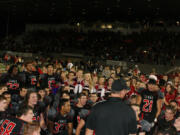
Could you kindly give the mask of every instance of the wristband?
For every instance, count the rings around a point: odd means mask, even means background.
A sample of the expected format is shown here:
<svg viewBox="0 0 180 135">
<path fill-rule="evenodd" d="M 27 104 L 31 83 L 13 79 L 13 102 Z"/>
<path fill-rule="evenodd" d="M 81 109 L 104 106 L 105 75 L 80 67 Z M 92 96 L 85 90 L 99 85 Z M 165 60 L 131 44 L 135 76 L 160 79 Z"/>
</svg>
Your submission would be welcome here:
<svg viewBox="0 0 180 135">
<path fill-rule="evenodd" d="M 157 122 L 157 118 L 155 118 L 154 120 L 155 124 Z"/>
</svg>

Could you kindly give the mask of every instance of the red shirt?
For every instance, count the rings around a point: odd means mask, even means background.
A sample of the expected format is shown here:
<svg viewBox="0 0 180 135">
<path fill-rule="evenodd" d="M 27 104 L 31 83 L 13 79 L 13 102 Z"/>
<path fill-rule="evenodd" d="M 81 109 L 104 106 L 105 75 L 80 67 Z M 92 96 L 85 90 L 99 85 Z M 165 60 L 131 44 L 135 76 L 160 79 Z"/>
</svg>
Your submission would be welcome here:
<svg viewBox="0 0 180 135">
<path fill-rule="evenodd" d="M 177 90 L 173 90 L 175 91 L 171 94 L 166 92 L 165 94 L 165 98 L 168 103 L 169 104 L 171 100 L 175 100 L 175 99 L 177 95 Z M 166 106 L 165 108 L 165 103 L 164 106 L 163 105 L 162 110 L 165 110 Z"/>
<path fill-rule="evenodd" d="M 177 96 L 176 99 L 177 102 L 179 107 L 180 107 L 180 96 Z"/>
<path fill-rule="evenodd" d="M 128 99 L 129 98 L 133 95 L 137 95 L 139 93 L 134 89 L 136 88 L 132 85 L 130 86 L 130 90 L 127 94 Z"/>
<path fill-rule="evenodd" d="M 177 94 L 177 90 L 173 90 L 175 91 L 171 94 L 169 93 L 165 93 L 165 98 L 168 103 L 172 100 L 175 100 Z"/>
</svg>

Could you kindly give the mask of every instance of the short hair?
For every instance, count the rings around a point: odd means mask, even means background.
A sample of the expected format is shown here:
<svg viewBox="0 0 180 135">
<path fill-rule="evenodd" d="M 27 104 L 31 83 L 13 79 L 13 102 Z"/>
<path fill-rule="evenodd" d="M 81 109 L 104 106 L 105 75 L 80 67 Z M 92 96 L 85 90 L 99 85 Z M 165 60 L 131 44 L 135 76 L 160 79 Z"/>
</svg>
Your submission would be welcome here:
<svg viewBox="0 0 180 135">
<path fill-rule="evenodd" d="M 98 78 L 101 79 L 99 78 L 104 78 L 105 80 L 105 76 L 100 75 Z"/>
<path fill-rule="evenodd" d="M 137 98 L 137 95 L 132 95 L 130 98 L 130 99 Z"/>
<path fill-rule="evenodd" d="M 81 94 L 78 94 L 78 98 L 82 98 L 80 97 L 85 96 L 87 97 L 87 95 L 83 93 L 79 93 Z"/>
<path fill-rule="evenodd" d="M 71 71 L 67 74 L 69 75 L 71 72 L 74 76 L 76 74 L 72 71 Z"/>
<path fill-rule="evenodd" d="M 177 104 L 179 103 L 175 100 L 171 100 L 170 103 L 175 102 Z"/>
<path fill-rule="evenodd" d="M 4 83 L 0 83 L 0 89 L 4 88 L 2 87 L 6 87 L 8 86 Z"/>
<path fill-rule="evenodd" d="M 10 74 L 12 73 L 14 68 L 18 68 L 18 66 L 16 65 L 11 65 L 11 66 L 8 71 L 9 75 Z"/>
<path fill-rule="evenodd" d="M 131 79 L 131 80 L 136 79 L 134 80 L 138 80 L 138 78 L 133 76 Z"/>
<path fill-rule="evenodd" d="M 85 89 L 83 89 L 82 92 L 84 94 L 88 97 L 89 95 L 89 90 Z"/>
<path fill-rule="evenodd" d="M 38 130 L 39 128 L 40 130 L 40 123 L 38 122 L 35 122 L 31 123 L 25 124 L 24 129 L 24 135 L 29 135 L 33 133 L 33 132 Z"/>
<path fill-rule="evenodd" d="M 106 80 L 114 79 L 113 80 L 115 79 L 111 77 L 110 77 Z"/>
<path fill-rule="evenodd" d="M 77 72 L 81 71 L 84 72 L 84 70 L 82 69 L 78 69 Z"/>
<path fill-rule="evenodd" d="M 60 111 L 62 107 L 63 106 L 64 106 L 66 102 L 70 102 L 69 101 L 68 99 L 61 98 L 63 99 L 60 99 L 59 106 Z"/>
<path fill-rule="evenodd" d="M 45 67 L 48 68 L 50 66 L 52 66 L 54 68 L 53 64 L 49 64 Z"/>
<path fill-rule="evenodd" d="M 17 116 L 20 117 L 23 115 L 26 115 L 29 110 L 32 110 L 33 112 L 33 108 L 29 106 L 23 105 L 19 108 L 19 109 L 17 113 Z"/>
<path fill-rule="evenodd" d="M 90 93 L 90 98 L 93 94 L 94 95 L 98 96 L 97 92 L 92 92 L 94 93 Z"/>
<path fill-rule="evenodd" d="M 0 95 L 0 102 L 4 100 L 8 100 L 3 96 L 5 95 Z"/>
<path fill-rule="evenodd" d="M 159 81 L 159 86 L 165 86 L 166 82 L 165 80 L 161 79 Z"/>
<path fill-rule="evenodd" d="M 62 91 L 61 96 L 62 98 L 63 94 L 65 94 L 70 96 L 70 95 L 68 91 Z"/>
<path fill-rule="evenodd" d="M 176 111 L 174 107 L 170 105 L 168 105 L 167 107 L 166 105 L 166 110 L 170 110 L 174 113 L 172 114 L 176 114 Z"/>
<path fill-rule="evenodd" d="M 27 91 L 29 90 L 25 87 L 22 87 L 18 90 L 23 91 L 21 90 L 26 89 Z"/>
<path fill-rule="evenodd" d="M 62 68 L 57 68 L 56 70 L 56 74 L 59 70 L 61 74 Z"/>
<path fill-rule="evenodd" d="M 32 64 L 33 61 L 31 60 L 29 60 L 25 62 L 25 63 L 26 68 L 28 64 Z"/>
<path fill-rule="evenodd" d="M 8 91 L 6 91 L 2 93 L 3 96 L 7 95 L 11 95 L 12 94 Z"/>
</svg>

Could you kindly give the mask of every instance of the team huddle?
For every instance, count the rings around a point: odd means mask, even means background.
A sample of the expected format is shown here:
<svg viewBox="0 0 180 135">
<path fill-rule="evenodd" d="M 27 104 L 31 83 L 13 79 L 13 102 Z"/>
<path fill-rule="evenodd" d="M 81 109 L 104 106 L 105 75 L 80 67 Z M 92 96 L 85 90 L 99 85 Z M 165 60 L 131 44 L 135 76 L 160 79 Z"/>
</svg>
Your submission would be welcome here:
<svg viewBox="0 0 180 135">
<path fill-rule="evenodd" d="M 27 61 L 24 67 L 19 72 L 19 66 L 11 64 L 6 73 L 0 75 L 0 135 L 66 135 L 90 135 L 86 131 L 88 127 L 94 127 L 92 134 L 98 134 L 97 126 L 91 126 L 96 122 L 96 118 L 92 123 L 92 116 L 94 115 L 92 111 L 98 105 L 110 100 L 114 92 L 114 83 L 118 80 L 124 80 L 127 86 L 119 86 L 120 89 L 126 89 L 122 101 L 133 110 L 134 113 L 132 117 L 135 117 L 135 128 L 134 132 L 137 134 L 158 135 L 168 133 L 172 135 L 178 134 L 180 130 L 180 74 L 177 74 L 171 82 L 167 75 L 163 75 L 161 78 L 154 74 L 147 77 L 143 74 L 139 74 L 135 71 L 130 75 L 126 75 L 122 76 L 118 68 L 114 71 L 110 70 L 107 65 L 102 73 L 96 73 L 86 72 L 82 69 L 76 69 L 73 67 L 62 68 L 58 68 L 53 64 L 49 64 L 46 66 L 39 67 L 31 61 Z M 101 113 L 95 116 L 102 117 Z"/>
</svg>

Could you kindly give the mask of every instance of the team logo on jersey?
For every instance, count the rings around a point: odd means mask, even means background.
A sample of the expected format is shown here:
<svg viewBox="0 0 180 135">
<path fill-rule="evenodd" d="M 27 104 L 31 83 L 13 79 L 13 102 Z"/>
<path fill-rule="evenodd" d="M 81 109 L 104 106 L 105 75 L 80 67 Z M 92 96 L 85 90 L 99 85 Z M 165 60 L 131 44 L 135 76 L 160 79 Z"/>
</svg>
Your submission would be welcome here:
<svg viewBox="0 0 180 135">
<path fill-rule="evenodd" d="M 0 127 L 0 135 L 10 135 L 14 128 L 15 128 L 16 124 L 13 122 L 7 119 L 5 119 L 2 123 Z"/>
<path fill-rule="evenodd" d="M 7 87 L 10 89 L 14 89 L 14 90 L 19 88 L 19 83 L 18 85 L 17 80 L 11 80 L 7 83 Z"/>
<path fill-rule="evenodd" d="M 52 78 L 48 78 L 48 87 L 51 89 L 55 87 L 55 78 L 54 77 Z"/>
<path fill-rule="evenodd" d="M 37 81 L 36 76 L 32 76 L 30 77 L 31 83 L 31 85 L 36 85 Z"/>
<path fill-rule="evenodd" d="M 59 120 L 59 121 L 54 123 L 54 131 L 52 132 L 57 133 L 61 133 L 66 130 L 67 130 L 67 120 Z"/>
</svg>

